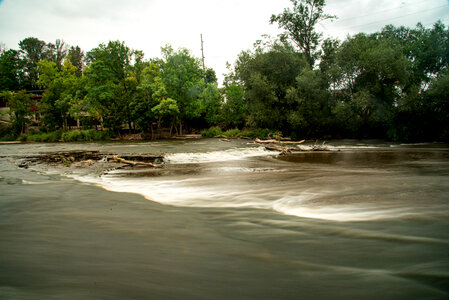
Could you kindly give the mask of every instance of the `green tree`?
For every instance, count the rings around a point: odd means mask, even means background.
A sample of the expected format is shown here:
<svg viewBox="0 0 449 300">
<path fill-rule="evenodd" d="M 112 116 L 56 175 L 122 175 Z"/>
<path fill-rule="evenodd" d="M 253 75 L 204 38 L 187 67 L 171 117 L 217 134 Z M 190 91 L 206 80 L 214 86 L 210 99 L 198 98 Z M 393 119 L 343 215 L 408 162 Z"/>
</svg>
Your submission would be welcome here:
<svg viewBox="0 0 449 300">
<path fill-rule="evenodd" d="M 241 128 L 245 125 L 247 112 L 247 106 L 243 87 L 235 83 L 233 83 L 225 87 L 225 101 L 223 105 L 222 112 L 222 117 L 224 125 L 229 128 Z"/>
<path fill-rule="evenodd" d="M 137 80 L 134 75 L 132 62 L 134 57 L 134 52 L 122 42 L 116 41 L 110 41 L 108 45 L 102 44 L 88 52 L 87 56 L 87 60 L 90 64 L 86 67 L 85 74 L 87 78 L 86 87 L 86 100 L 90 107 L 89 112 L 92 116 L 96 116 L 101 119 L 106 127 L 110 128 L 118 134 L 123 124 L 128 123 L 130 130 L 132 126 L 131 104 L 137 87 Z"/>
<path fill-rule="evenodd" d="M 85 54 L 84 53 L 79 46 L 74 47 L 72 45 L 68 51 L 68 58 L 72 64 L 74 66 L 77 68 L 77 72 L 76 72 L 78 76 L 81 76 L 84 68 L 84 58 Z"/>
<path fill-rule="evenodd" d="M 22 90 L 18 92 L 6 91 L 0 92 L 0 97 L 6 99 L 9 108 L 10 120 L 13 135 L 18 135 L 24 133 L 27 125 L 31 122 L 33 114 L 32 110 L 34 102 L 29 94 L 27 94 L 25 90 Z"/>
<path fill-rule="evenodd" d="M 174 122 L 174 119 L 179 112 L 179 109 L 177 103 L 174 99 L 168 98 L 168 94 L 165 87 L 164 83 L 160 77 L 155 77 L 153 83 L 153 91 L 152 98 L 156 101 L 156 105 L 150 110 L 157 116 L 157 125 L 159 133 L 159 137 L 161 137 L 162 119 L 165 117 L 172 117 L 170 135 L 172 130 Z"/>
<path fill-rule="evenodd" d="M 295 87 L 297 83 L 296 79 L 308 65 L 302 54 L 298 54 L 290 44 L 279 42 L 266 46 L 260 44 L 256 46 L 255 51 L 244 51 L 238 57 L 235 67 L 235 75 L 237 82 L 241 83 L 245 91 L 245 98 L 248 110 L 248 115 L 247 122 L 249 126 L 274 129 L 288 132 L 290 128 L 287 118 L 288 113 L 295 108 L 290 106 L 292 104 L 287 98 L 287 94 L 290 88 Z"/>
<path fill-rule="evenodd" d="M 20 87 L 19 74 L 21 66 L 19 54 L 19 51 L 10 49 L 12 50 L 3 51 L 0 55 L 0 91 L 7 90 L 12 91 L 16 90 Z"/>
<path fill-rule="evenodd" d="M 344 41 L 332 59 L 332 64 L 328 65 L 328 70 L 339 71 L 340 74 L 327 77 L 331 85 L 338 87 L 338 92 L 333 95 L 338 96 L 335 109 L 336 116 L 340 127 L 350 129 L 346 132 L 358 132 L 357 136 L 385 137 L 385 134 L 392 122 L 395 108 L 401 100 L 410 77 L 410 64 L 401 49 L 397 47 L 389 39 L 380 39 L 375 35 L 359 34 Z M 353 128 L 347 128 L 350 123 Z"/>
<path fill-rule="evenodd" d="M 291 108 L 287 113 L 287 119 L 293 134 L 297 137 L 316 137 L 323 136 L 329 133 L 330 129 L 329 123 L 331 118 L 329 100 L 329 93 L 327 87 L 327 83 L 321 75 L 320 71 L 306 68 L 302 71 L 300 75 L 296 77 L 296 85 L 291 87 L 288 91 L 287 99 Z"/>
<path fill-rule="evenodd" d="M 322 34 L 316 31 L 315 26 L 321 21 L 329 19 L 333 19 L 336 17 L 324 13 L 323 9 L 325 5 L 325 0 L 291 0 L 294 9 L 286 8 L 283 13 L 276 15 L 272 15 L 270 19 L 270 23 L 278 23 L 279 27 L 285 29 L 288 36 L 304 54 L 307 61 L 310 67 L 313 68 L 316 59 L 318 55 L 318 48 Z"/>
<path fill-rule="evenodd" d="M 48 43 L 45 48 L 45 57 L 47 60 L 55 62 L 58 67 L 62 67 L 63 61 L 66 56 L 68 52 L 68 48 L 64 41 L 60 39 L 56 39 L 55 44 L 51 43 Z"/>
<path fill-rule="evenodd" d="M 201 93 L 200 85 L 199 84 L 203 78 L 203 73 L 199 59 L 193 57 L 187 49 L 182 48 L 175 52 L 170 45 L 162 48 L 163 60 L 161 64 L 162 78 L 168 94 L 168 97 L 176 100 L 179 110 L 179 134 L 183 135 L 183 124 L 201 116 L 201 101 L 199 97 Z"/>
<path fill-rule="evenodd" d="M 54 130 L 58 128 L 68 129 L 68 121 L 70 114 L 70 109 L 75 101 L 78 86 L 77 82 L 79 78 L 76 75 L 76 68 L 68 60 L 59 68 L 56 62 L 45 60 L 43 60 L 38 63 L 38 68 L 40 76 L 38 82 L 45 90 L 43 94 L 42 99 L 38 106 L 40 112 L 42 116 L 42 123 L 49 129 Z"/>
<path fill-rule="evenodd" d="M 46 44 L 45 42 L 33 37 L 29 37 L 19 42 L 19 46 L 21 55 L 23 60 L 23 65 L 21 75 L 21 80 L 24 88 L 29 89 L 33 89 L 38 88 L 37 82 L 38 80 L 38 76 L 37 63 L 43 59 L 44 59 L 46 54 L 45 49 Z"/>
<path fill-rule="evenodd" d="M 156 63 L 152 62 L 141 71 L 138 81 L 139 82 L 136 88 L 136 96 L 130 104 L 133 119 L 138 127 L 141 131 L 146 133 L 152 130 L 152 123 L 156 121 L 156 117 L 152 110 L 152 108 L 158 103 L 153 99 L 154 87 L 154 82 L 156 78 L 160 78 L 161 74 L 159 66 Z"/>
<path fill-rule="evenodd" d="M 204 115 L 205 120 L 209 126 L 216 125 L 222 122 L 223 118 L 222 112 L 221 107 L 222 109 L 222 96 L 219 90 L 218 86 L 216 82 L 211 82 L 206 84 L 200 96 L 202 100 L 202 107 L 203 105 L 202 111 Z"/>
</svg>

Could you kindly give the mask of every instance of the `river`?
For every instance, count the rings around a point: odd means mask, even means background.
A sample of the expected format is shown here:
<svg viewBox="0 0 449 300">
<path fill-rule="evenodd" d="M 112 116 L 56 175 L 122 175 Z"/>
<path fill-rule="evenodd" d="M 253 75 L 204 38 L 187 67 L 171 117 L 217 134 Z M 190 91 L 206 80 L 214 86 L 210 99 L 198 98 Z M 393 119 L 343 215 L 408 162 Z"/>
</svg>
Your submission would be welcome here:
<svg viewBox="0 0 449 300">
<path fill-rule="evenodd" d="M 247 140 L 200 139 L 183 141 L 29 144 L 0 144 L 0 299 L 447 299 L 449 295 L 449 147 L 441 144 L 397 144 L 375 141 L 329 141 L 327 152 L 305 152 L 281 157 Z M 101 176 L 81 172 L 69 167 L 34 166 L 27 169 L 16 167 L 21 157 L 34 153 L 73 150 L 97 150 L 107 153 L 165 153 L 165 163 L 162 169 L 141 168 L 112 170 Z"/>
</svg>

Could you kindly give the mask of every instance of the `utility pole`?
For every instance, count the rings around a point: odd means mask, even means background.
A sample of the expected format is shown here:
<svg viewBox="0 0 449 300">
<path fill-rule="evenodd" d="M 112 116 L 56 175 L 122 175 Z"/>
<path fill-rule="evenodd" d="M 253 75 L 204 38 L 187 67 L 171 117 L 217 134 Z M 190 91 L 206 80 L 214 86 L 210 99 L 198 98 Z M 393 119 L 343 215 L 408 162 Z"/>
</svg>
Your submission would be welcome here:
<svg viewBox="0 0 449 300">
<path fill-rule="evenodd" d="M 202 34 L 200 35 L 201 37 L 201 46 L 202 58 L 203 70 L 205 82 L 206 82 L 206 75 L 205 60 L 204 54 L 203 39 Z"/>
</svg>

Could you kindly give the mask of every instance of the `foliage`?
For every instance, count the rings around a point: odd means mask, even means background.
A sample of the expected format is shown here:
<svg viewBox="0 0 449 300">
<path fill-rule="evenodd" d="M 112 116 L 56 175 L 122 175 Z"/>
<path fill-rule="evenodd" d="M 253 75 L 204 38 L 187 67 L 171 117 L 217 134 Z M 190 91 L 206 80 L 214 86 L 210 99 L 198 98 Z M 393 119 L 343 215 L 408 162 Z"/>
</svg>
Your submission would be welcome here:
<svg viewBox="0 0 449 300">
<path fill-rule="evenodd" d="M 209 137 L 210 138 L 215 137 L 221 135 L 222 135 L 222 131 L 220 127 L 216 126 L 212 127 L 208 128 L 210 129 L 205 129 L 201 131 L 201 135 L 205 137 Z"/>
<path fill-rule="evenodd" d="M 163 55 L 163 59 L 161 65 L 162 78 L 168 94 L 169 98 L 176 100 L 179 111 L 179 134 L 183 135 L 183 124 L 201 116 L 201 106 L 200 95 L 204 84 L 200 84 L 203 79 L 203 73 L 199 59 L 193 57 L 188 50 L 184 48 L 174 51 L 172 47 L 168 45 L 160 50 Z"/>
<path fill-rule="evenodd" d="M 38 82 L 38 83 L 46 89 L 38 106 L 40 112 L 45 123 L 49 129 L 54 130 L 57 128 L 61 128 L 66 129 L 68 126 L 68 120 L 70 113 L 71 106 L 76 102 L 78 76 L 76 76 L 76 67 L 73 66 L 70 61 L 65 61 L 63 65 L 60 67 L 54 62 L 46 60 L 43 60 L 38 63 L 38 68 L 40 76 Z"/>
<path fill-rule="evenodd" d="M 65 142 L 86 141 L 98 141 L 109 140 L 111 137 L 111 133 L 108 131 L 86 130 L 74 130 L 72 131 L 64 132 L 61 137 L 61 139 Z"/>
<path fill-rule="evenodd" d="M 132 73 L 134 52 L 122 42 L 116 41 L 110 41 L 108 45 L 100 44 L 99 47 L 93 49 L 87 54 L 87 58 L 90 63 L 85 70 L 86 82 L 86 95 L 85 100 L 89 109 L 90 114 L 102 120 L 105 127 L 111 128 L 114 132 L 118 132 L 122 125 L 127 123 L 131 124 L 131 117 L 130 104 L 138 82 Z"/>
<path fill-rule="evenodd" d="M 27 134 L 23 134 L 18 137 L 19 142 L 20 141 L 27 142 L 57 142 L 61 140 L 62 130 L 57 130 L 59 131 L 55 131 L 47 133 L 43 132 L 43 133 L 30 134 L 32 133 Z"/>
<path fill-rule="evenodd" d="M 317 48 L 319 44 L 322 34 L 316 31 L 315 26 L 321 21 L 328 19 L 333 19 L 336 17 L 324 13 L 323 9 L 325 5 L 325 0 L 291 0 L 293 7 L 293 11 L 289 8 L 285 9 L 283 13 L 276 15 L 272 15 L 270 19 L 271 23 L 278 22 L 279 27 L 285 29 L 288 36 L 304 54 L 307 61 L 310 67 L 313 67 L 315 61 L 318 56 Z"/>
<path fill-rule="evenodd" d="M 131 49 L 119 40 L 102 44 L 85 54 L 78 46 L 70 48 L 62 39 L 50 44 L 32 37 L 20 41 L 18 50 L 0 50 L 0 100 L 9 107 L 10 121 L 9 127 L 0 133 L 1 139 L 18 139 L 26 141 L 81 141 L 106 139 L 113 131 L 117 136 L 125 129 L 153 137 L 155 125 L 161 137 L 163 127 L 182 135 L 184 131 L 195 131 L 209 127 L 201 132 L 204 136 L 255 137 L 280 137 L 285 134 L 295 138 L 387 138 L 400 141 L 429 141 L 449 139 L 449 74 L 449 30 L 440 20 L 429 29 L 420 24 L 414 28 L 387 26 L 378 32 L 370 34 L 360 33 L 342 40 L 328 39 L 321 42 L 321 36 L 316 30 L 316 25 L 321 21 L 335 18 L 324 13 L 325 0 L 291 0 L 293 7 L 271 17 L 271 23 L 276 23 L 286 31 L 276 39 L 266 38 L 255 43 L 253 49 L 242 51 L 226 76 L 223 87 L 219 86 L 214 69 L 206 68 L 185 47 L 175 50 L 169 45 L 162 48 L 162 57 L 146 60 L 142 51 Z M 30 125 L 38 125 L 41 130 L 49 133 L 25 134 Z M 76 123 L 79 128 L 88 130 L 68 131 Z"/>
<path fill-rule="evenodd" d="M 0 97 L 5 98 L 7 102 L 9 108 L 11 132 L 14 136 L 25 132 L 26 125 L 30 123 L 33 115 L 32 109 L 34 102 L 29 94 L 28 95 L 24 89 L 16 93 L 8 91 L 4 91 L 0 93 Z"/>
<path fill-rule="evenodd" d="M 256 45 L 254 51 L 247 51 L 240 54 L 236 63 L 235 71 L 236 77 L 242 84 L 245 92 L 244 96 L 248 111 L 247 123 L 250 127 L 269 128 L 285 131 L 289 131 L 290 127 L 288 117 L 289 113 L 295 110 L 297 104 L 289 100 L 288 96 L 292 87 L 296 86 L 296 79 L 308 66 L 303 56 L 296 53 L 290 45 L 277 40 L 274 44 L 266 46 L 262 45 Z"/>
<path fill-rule="evenodd" d="M 222 123 L 227 127 L 242 128 L 245 124 L 246 117 L 248 113 L 247 105 L 246 101 L 243 87 L 235 83 L 233 83 L 225 87 L 225 101 L 222 106 L 221 117 L 222 115 Z"/>
<path fill-rule="evenodd" d="M 223 136 L 228 137 L 239 137 L 240 135 L 240 130 L 236 128 L 237 129 L 230 129 L 222 133 Z"/>
<path fill-rule="evenodd" d="M 0 55 L 0 91 L 7 90 L 12 91 L 17 89 L 20 85 L 19 73 L 21 67 L 20 52 L 16 50 L 11 49 L 3 52 Z"/>
</svg>

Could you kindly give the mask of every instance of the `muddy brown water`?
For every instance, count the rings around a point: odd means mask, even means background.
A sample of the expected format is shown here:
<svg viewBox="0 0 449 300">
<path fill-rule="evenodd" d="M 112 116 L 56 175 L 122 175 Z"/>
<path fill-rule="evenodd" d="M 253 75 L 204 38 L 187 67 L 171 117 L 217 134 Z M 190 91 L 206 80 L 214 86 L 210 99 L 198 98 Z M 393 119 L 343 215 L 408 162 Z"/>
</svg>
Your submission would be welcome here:
<svg viewBox="0 0 449 300">
<path fill-rule="evenodd" d="M 329 152 L 308 152 L 280 157 L 246 140 L 221 141 L 214 139 L 180 141 L 47 144 L 0 144 L 0 299 L 447 299 L 449 295 L 449 147 L 441 144 L 394 144 L 376 141 L 328 141 Z M 97 150 L 107 153 L 165 153 L 165 165 L 163 169 L 137 168 L 113 170 L 101 176 L 89 169 L 77 170 L 69 167 L 38 165 L 25 169 L 16 166 L 21 157 L 38 153 L 70 150 Z"/>
</svg>

